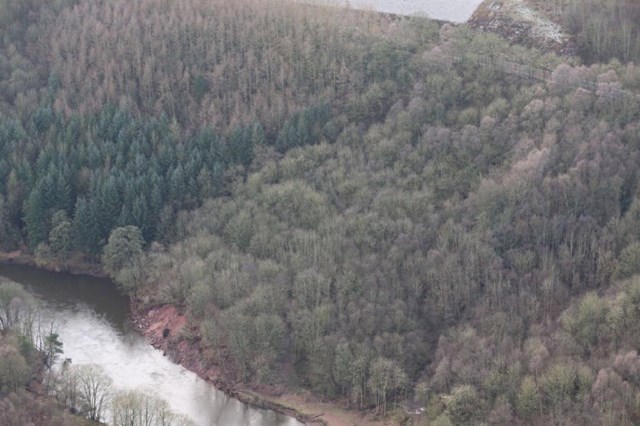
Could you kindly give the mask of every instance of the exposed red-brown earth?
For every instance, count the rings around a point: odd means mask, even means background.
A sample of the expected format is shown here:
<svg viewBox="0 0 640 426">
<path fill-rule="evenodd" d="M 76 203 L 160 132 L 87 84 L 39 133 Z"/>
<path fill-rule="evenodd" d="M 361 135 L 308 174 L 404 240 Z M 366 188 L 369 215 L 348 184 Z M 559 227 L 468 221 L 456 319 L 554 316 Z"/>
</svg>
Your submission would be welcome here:
<svg viewBox="0 0 640 426">
<path fill-rule="evenodd" d="M 149 341 L 155 347 L 161 350 L 169 358 L 229 395 L 255 407 L 269 409 L 293 417 L 306 424 L 313 425 L 333 425 L 337 426 L 398 424 L 397 419 L 380 419 L 369 413 L 345 409 L 334 401 L 324 401 L 307 391 L 295 391 L 279 386 L 260 384 L 243 384 L 233 380 L 234 372 L 225 370 L 220 365 L 204 360 L 211 358 L 211 354 L 207 353 L 208 349 L 203 347 L 196 328 L 189 324 L 188 318 L 173 305 L 145 307 L 133 302 L 132 307 L 134 325 Z"/>
</svg>

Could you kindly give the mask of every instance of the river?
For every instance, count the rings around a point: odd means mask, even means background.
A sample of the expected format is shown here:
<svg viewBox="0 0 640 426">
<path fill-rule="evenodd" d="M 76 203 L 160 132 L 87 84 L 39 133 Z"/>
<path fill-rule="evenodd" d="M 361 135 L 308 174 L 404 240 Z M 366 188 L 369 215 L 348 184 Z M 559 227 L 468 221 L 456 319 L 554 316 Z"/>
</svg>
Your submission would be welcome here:
<svg viewBox="0 0 640 426">
<path fill-rule="evenodd" d="M 71 358 L 73 364 L 90 363 L 100 364 L 111 378 L 115 389 L 150 389 L 167 401 L 173 411 L 186 416 L 198 425 L 243 426 L 263 425 L 268 426 L 288 426 L 301 425 L 295 419 L 267 410 L 255 409 L 227 396 L 189 371 L 167 359 L 160 351 L 154 348 L 133 328 L 129 318 L 129 299 L 120 294 L 110 280 L 91 277 L 49 272 L 32 267 L 15 265 L 0 265 L 0 274 L 21 284 L 41 300 L 46 314 L 54 317 L 63 346 L 62 358 Z"/>
<path fill-rule="evenodd" d="M 302 3 L 343 7 L 348 7 L 353 9 L 364 10 L 407 16 L 416 16 L 427 17 L 436 20 L 457 23 L 463 23 L 468 21 L 483 0 L 296 0 Z"/>
</svg>

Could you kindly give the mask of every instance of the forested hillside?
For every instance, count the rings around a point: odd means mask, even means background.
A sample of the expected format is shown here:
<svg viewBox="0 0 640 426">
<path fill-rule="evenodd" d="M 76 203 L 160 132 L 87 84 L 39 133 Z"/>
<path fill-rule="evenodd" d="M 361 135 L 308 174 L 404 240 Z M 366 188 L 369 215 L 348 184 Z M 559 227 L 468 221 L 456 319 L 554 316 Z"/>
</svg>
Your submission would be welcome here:
<svg viewBox="0 0 640 426">
<path fill-rule="evenodd" d="M 330 397 L 346 395 L 354 405 L 384 411 L 386 403 L 413 393 L 428 406 L 428 419 L 448 424 L 474 424 L 481 419 L 497 424 L 570 422 L 580 424 L 632 424 L 638 421 L 638 390 L 630 372 L 637 361 L 636 277 L 639 267 L 637 176 L 639 101 L 634 97 L 613 98 L 608 91 L 634 81 L 634 67 L 556 67 L 550 84 L 530 84 L 468 61 L 439 70 L 437 52 L 423 54 L 413 76 L 418 82 L 405 95 L 393 97 L 383 119 L 359 121 L 353 116 L 336 141 L 322 140 L 318 145 L 290 151 L 284 158 L 268 161 L 234 189 L 232 197 L 219 199 L 181 217 L 178 233 L 184 241 L 146 256 L 147 275 L 139 294 L 153 291 L 152 299 L 187 307 L 218 362 L 228 354 L 245 380 L 276 381 L 282 366 L 294 365 L 297 382 Z M 450 53 L 460 56 L 473 41 L 462 38 Z M 598 82 L 594 93 L 576 86 L 582 79 Z M 467 92 L 478 97 L 457 98 L 451 94 Z"/>
<path fill-rule="evenodd" d="M 133 224 L 142 229 L 146 241 L 168 239 L 176 211 L 197 207 L 203 199 L 228 193 L 229 184 L 246 174 L 246 169 L 263 146 L 273 146 L 279 152 L 315 141 L 321 131 L 338 132 L 336 125 L 325 128 L 332 115 L 344 109 L 343 100 L 365 95 L 378 96 L 370 87 L 377 82 L 378 91 L 392 92 L 407 84 L 407 60 L 422 37 L 433 37 L 435 29 L 431 23 L 417 23 L 400 31 L 383 24 L 372 15 L 345 14 L 335 10 L 310 10 L 284 3 L 187 1 L 178 3 L 154 0 L 146 2 L 112 1 L 90 2 L 61 2 L 59 7 L 10 0 L 2 8 L 7 25 L 0 65 L 4 70 L 2 111 L 6 112 L 0 122 L 0 178 L 4 184 L 0 193 L 0 245 L 9 250 L 24 240 L 33 249 L 43 242 L 42 257 L 65 257 L 72 249 L 98 255 L 112 228 Z"/>
<path fill-rule="evenodd" d="M 409 399 L 426 408 L 417 424 L 637 424 L 640 420 L 640 277 L 640 204 L 637 167 L 640 160 L 640 69 L 627 61 L 635 56 L 632 46 L 622 53 L 601 46 L 574 59 L 509 45 L 498 38 L 424 20 L 311 7 L 279 1 L 62 0 L 50 3 L 0 0 L 0 112 L 0 245 L 5 251 L 27 246 L 43 262 L 64 262 L 75 255 L 103 263 L 106 271 L 145 308 L 170 302 L 188 315 L 191 334 L 173 337 L 202 343 L 204 362 L 219 364 L 227 381 L 298 388 L 383 416 Z M 561 4 L 555 10 L 568 20 L 578 6 Z M 627 40 L 637 40 L 637 25 L 632 20 Z M 602 65 L 606 52 L 619 60 Z"/>
</svg>

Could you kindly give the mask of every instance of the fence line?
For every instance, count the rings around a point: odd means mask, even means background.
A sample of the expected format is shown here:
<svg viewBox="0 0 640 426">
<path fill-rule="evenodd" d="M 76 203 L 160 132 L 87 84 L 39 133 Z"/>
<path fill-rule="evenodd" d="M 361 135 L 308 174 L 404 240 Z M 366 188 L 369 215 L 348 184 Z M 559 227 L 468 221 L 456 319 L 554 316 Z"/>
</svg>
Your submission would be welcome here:
<svg viewBox="0 0 640 426">
<path fill-rule="evenodd" d="M 536 67 L 500 57 L 488 62 L 485 57 L 478 55 L 478 59 L 472 62 L 479 67 L 496 69 L 506 74 L 528 79 L 534 81 L 538 81 L 546 83 L 552 83 L 552 69 Z M 627 97 L 637 102 L 640 102 L 640 95 L 630 91 L 616 88 L 613 88 L 604 96 L 615 100 Z M 581 79 L 573 86 L 578 87 L 593 93 L 596 93 L 598 89 L 598 83 L 589 79 Z M 452 66 L 464 62 L 466 58 L 455 56 L 447 56 L 440 61 L 442 65 Z"/>
</svg>

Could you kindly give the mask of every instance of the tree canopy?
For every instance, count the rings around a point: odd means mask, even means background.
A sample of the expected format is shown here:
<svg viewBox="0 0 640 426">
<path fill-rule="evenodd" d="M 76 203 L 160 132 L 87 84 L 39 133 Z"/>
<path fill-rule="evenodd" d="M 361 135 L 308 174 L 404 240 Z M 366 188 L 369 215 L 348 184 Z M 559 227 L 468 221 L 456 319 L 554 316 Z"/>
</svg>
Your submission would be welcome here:
<svg viewBox="0 0 640 426">
<path fill-rule="evenodd" d="M 98 262 L 131 295 L 150 305 L 172 302 L 187 314 L 194 340 L 202 344 L 203 363 L 223 365 L 226 380 L 302 387 L 384 416 L 408 398 L 425 407 L 425 424 L 637 424 L 640 418 L 638 369 L 640 240 L 640 143 L 640 69 L 628 60 L 637 58 L 637 25 L 630 1 L 550 2 L 578 38 L 583 58 L 565 58 L 507 43 L 496 36 L 424 20 L 308 6 L 289 1 L 157 0 L 65 0 L 54 2 L 0 0 L 0 249 L 29 248 L 44 262 L 79 256 Z M 8 327 L 22 298 L 19 288 L 0 286 L 0 322 Z M 145 403 L 164 408 L 144 395 L 115 397 L 125 418 Z M 8 362 L 22 372 L 20 357 L 12 355 Z"/>
</svg>

